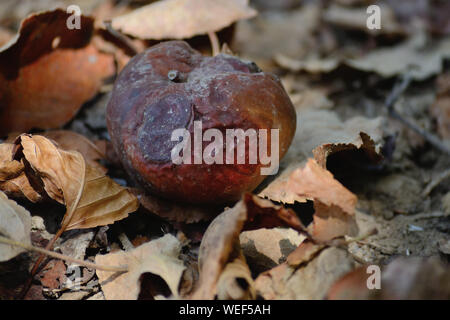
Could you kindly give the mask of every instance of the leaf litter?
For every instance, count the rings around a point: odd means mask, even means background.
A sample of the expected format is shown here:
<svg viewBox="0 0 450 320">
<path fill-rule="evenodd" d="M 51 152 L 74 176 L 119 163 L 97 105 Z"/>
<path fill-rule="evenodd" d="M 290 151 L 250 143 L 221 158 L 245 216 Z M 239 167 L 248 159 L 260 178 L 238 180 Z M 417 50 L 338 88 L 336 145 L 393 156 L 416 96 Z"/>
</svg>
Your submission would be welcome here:
<svg viewBox="0 0 450 320">
<path fill-rule="evenodd" d="M 407 8 L 393 1 L 382 1 L 385 25 L 378 33 L 365 29 L 365 7 L 354 1 L 308 2 L 286 11 L 282 4 L 258 5 L 262 10 L 255 18 L 254 1 L 229 1 L 223 6 L 200 0 L 197 8 L 184 1 L 172 0 L 135 8 L 126 1 L 117 7 L 110 1 L 96 1 L 88 7 L 77 0 L 92 16 L 82 15 L 83 30 L 69 33 L 64 26 L 68 14 L 62 10 L 51 10 L 26 16 L 20 12 L 33 13 L 40 4 L 14 6 L 7 1 L 0 6 L 15 10 L 9 21 L 0 15 L 0 43 L 10 42 L 0 50 L 0 91 L 2 134 L 6 139 L 0 145 L 0 196 L 5 217 L 15 222 L 6 226 L 0 222 L 0 233 L 15 240 L 38 247 L 47 247 L 49 241 L 66 256 L 95 261 L 100 269 L 82 266 L 81 288 L 68 286 L 68 273 L 75 264 L 52 259 L 36 277 L 26 297 L 38 299 L 255 299 L 395 299 L 448 298 L 448 284 L 449 181 L 444 174 L 449 166 L 448 159 L 386 113 L 385 98 L 390 94 L 397 79 L 408 73 L 412 81 L 394 107 L 448 144 L 447 82 L 449 50 L 445 11 L 426 0 L 416 2 Z M 228 44 L 232 51 L 279 75 L 296 108 L 298 124 L 295 138 L 275 177 L 270 177 L 252 194 L 247 194 L 231 208 L 186 206 L 145 194 L 135 188 L 115 160 L 107 142 L 108 136 L 102 116 L 110 87 L 110 80 L 134 54 L 163 39 L 185 39 L 230 27 L 236 29 Z M 38 258 L 36 254 L 23 255 L 23 249 L 0 244 L 0 269 L 19 263 L 28 270 Z M 365 266 L 378 263 L 382 269 L 383 291 L 367 293 Z M 184 19 L 186 12 L 219 12 L 220 18 L 189 25 L 194 13 Z M 23 283 L 12 289 L 4 285 L 0 276 L 0 297 L 14 298 Z M 127 272 L 103 271 L 100 266 L 126 267 Z M 56 221 L 51 222 L 50 215 L 45 208 L 50 208 Z M 407 270 L 396 283 L 400 269 Z M 25 232 L 11 231 L 11 224 Z M 182 16 L 179 8 L 188 8 Z M 150 22 L 161 27 L 149 28 Z"/>
</svg>

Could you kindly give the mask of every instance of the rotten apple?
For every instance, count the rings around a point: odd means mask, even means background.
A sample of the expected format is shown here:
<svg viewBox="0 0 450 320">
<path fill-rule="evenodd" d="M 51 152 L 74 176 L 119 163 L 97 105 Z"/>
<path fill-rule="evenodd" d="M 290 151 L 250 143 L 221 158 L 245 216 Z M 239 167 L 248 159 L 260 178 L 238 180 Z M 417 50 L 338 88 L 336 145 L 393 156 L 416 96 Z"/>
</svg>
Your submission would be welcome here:
<svg viewBox="0 0 450 320">
<path fill-rule="evenodd" d="M 254 64 L 224 53 L 213 57 L 202 55 L 183 41 L 170 41 L 158 44 L 131 59 L 116 81 L 107 110 L 107 123 L 113 146 L 127 172 L 135 182 L 149 192 L 173 200 L 197 204 L 224 204 L 238 200 L 244 192 L 254 190 L 268 174 L 276 173 L 278 162 L 287 151 L 294 135 L 296 127 L 296 112 L 281 83 L 274 75 L 263 72 Z"/>
</svg>

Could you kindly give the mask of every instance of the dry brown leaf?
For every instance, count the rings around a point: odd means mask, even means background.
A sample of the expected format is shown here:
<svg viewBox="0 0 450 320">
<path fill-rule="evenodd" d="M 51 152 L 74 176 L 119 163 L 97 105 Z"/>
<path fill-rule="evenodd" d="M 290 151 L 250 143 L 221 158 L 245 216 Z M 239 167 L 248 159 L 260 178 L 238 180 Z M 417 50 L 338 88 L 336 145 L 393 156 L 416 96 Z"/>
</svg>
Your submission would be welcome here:
<svg viewBox="0 0 450 320">
<path fill-rule="evenodd" d="M 276 299 L 287 300 L 291 299 L 300 300 L 324 299 L 332 285 L 341 277 L 354 269 L 355 263 L 348 252 L 345 250 L 332 247 L 322 251 L 313 260 L 297 269 L 284 263 L 266 272 L 259 275 L 255 281 L 255 285 L 258 292 L 264 299 L 269 300 Z"/>
<path fill-rule="evenodd" d="M 6 181 L 14 178 L 20 175 L 24 171 L 24 167 L 22 163 L 18 161 L 13 159 L 14 150 L 15 146 L 13 143 L 0 143 L 0 182 Z"/>
<path fill-rule="evenodd" d="M 295 250 L 305 238 L 305 236 L 290 228 L 274 228 L 272 229 L 263 228 L 250 231 L 245 231 L 240 234 L 240 243 L 246 258 L 253 272 L 257 274 L 268 270 L 285 261 L 289 254 Z"/>
<path fill-rule="evenodd" d="M 321 166 L 325 167 L 327 157 L 336 152 L 343 151 L 362 150 L 367 157 L 368 161 L 376 162 L 381 159 L 381 147 L 383 143 L 383 118 L 368 119 L 363 117 L 355 117 L 345 121 L 341 121 L 335 112 L 326 110 L 314 110 L 304 108 L 297 110 L 299 122 L 297 130 L 289 151 L 280 163 L 280 173 L 272 182 L 259 193 L 259 196 L 268 198 L 274 201 L 291 204 L 295 202 L 305 202 L 305 197 L 301 196 L 287 188 L 290 177 L 293 171 L 299 168 L 304 167 L 308 158 L 314 157 Z"/>
<path fill-rule="evenodd" d="M 352 236 L 356 235 L 358 230 L 355 219 L 355 209 L 357 201 L 357 197 L 336 180 L 330 172 L 318 165 L 316 161 L 310 159 L 304 168 L 297 169 L 292 174 L 288 183 L 288 189 L 296 193 L 300 196 L 313 200 L 315 210 L 313 223 L 310 228 L 314 231 L 311 232 L 314 238 L 321 241 L 327 241 L 340 236 L 348 235 Z"/>
<path fill-rule="evenodd" d="M 304 263 L 307 263 L 323 249 L 326 247 L 322 244 L 316 244 L 308 240 L 304 240 L 287 258 L 287 264 L 292 267 L 297 267 Z"/>
<path fill-rule="evenodd" d="M 256 297 L 256 292 L 254 286 L 253 279 L 245 258 L 238 244 L 236 243 L 234 250 L 237 257 L 226 265 L 218 280 L 217 287 L 217 296 L 219 300 L 254 300 Z"/>
<path fill-rule="evenodd" d="M 243 229 L 248 230 L 252 230 L 265 227 L 271 227 L 288 226 L 293 228 L 300 232 L 304 230 L 303 226 L 294 212 L 281 206 L 276 206 L 272 202 L 247 194 L 234 207 L 226 210 L 213 220 L 204 234 L 200 247 L 199 256 L 199 264 L 200 276 L 198 288 L 193 295 L 193 299 L 213 299 L 217 292 L 217 284 L 218 280 L 230 258 L 233 259 L 232 254 L 240 233 Z"/>
<path fill-rule="evenodd" d="M 160 277 L 164 280 L 174 297 L 178 297 L 178 291 L 180 280 L 185 269 L 182 261 L 178 259 L 181 249 L 181 243 L 173 236 L 167 233 L 164 237 L 148 242 L 128 252 L 121 251 L 104 255 L 97 255 L 95 261 L 97 264 L 113 266 L 127 265 L 129 270 L 125 273 L 118 273 L 96 270 L 104 295 L 107 300 L 136 300 L 139 296 L 141 284 L 140 279 L 144 273 L 151 273 Z"/>
<path fill-rule="evenodd" d="M 52 199 L 66 205 L 67 209 L 62 222 L 62 229 L 67 230 L 79 228 L 89 228 L 101 225 L 110 224 L 127 216 L 138 208 L 138 201 L 128 190 L 120 186 L 93 167 L 86 165 L 83 156 L 75 151 L 65 151 L 56 147 L 49 139 L 38 135 L 33 136 L 21 135 L 18 142 L 22 148 L 23 155 L 32 170 L 31 174 L 41 183 L 43 188 Z"/>
<path fill-rule="evenodd" d="M 91 166 L 104 173 L 108 170 L 97 162 L 97 161 L 105 158 L 105 150 L 100 148 L 84 136 L 75 132 L 66 130 L 54 130 L 43 133 L 44 136 L 56 142 L 59 147 L 67 151 L 72 150 L 76 151 L 82 154 L 87 163 Z"/>
<path fill-rule="evenodd" d="M 205 34 L 218 31 L 230 25 L 237 20 L 250 18 L 256 15 L 256 11 L 248 6 L 248 0 L 167 0 L 156 2 L 140 8 L 128 14 L 112 19 L 112 27 L 126 34 L 142 39 L 151 39 L 155 40 L 170 39 L 184 39 L 199 35 Z"/>
<path fill-rule="evenodd" d="M 0 51 L 0 103 L 2 107 L 0 114 L 0 133 L 4 134 L 14 131 L 25 132 L 33 128 L 47 129 L 60 127 L 72 119 L 83 103 L 92 98 L 100 89 L 103 79 L 114 74 L 115 70 L 113 58 L 108 55 L 100 53 L 94 46 L 88 45 L 92 31 L 92 19 L 82 17 L 81 22 L 84 27 L 79 30 L 69 30 L 65 25 L 69 14 L 61 10 L 56 10 L 33 15 L 24 20 L 20 32 L 12 44 Z"/>
<path fill-rule="evenodd" d="M 26 209 L 20 206 L 14 200 L 9 200 L 5 194 L 0 191 L 0 236 L 6 237 L 15 241 L 30 245 L 31 243 L 30 237 L 31 227 L 31 215 Z M 25 250 L 19 247 L 4 244 L 0 244 L 0 261 L 6 261 L 25 251 Z"/>
</svg>

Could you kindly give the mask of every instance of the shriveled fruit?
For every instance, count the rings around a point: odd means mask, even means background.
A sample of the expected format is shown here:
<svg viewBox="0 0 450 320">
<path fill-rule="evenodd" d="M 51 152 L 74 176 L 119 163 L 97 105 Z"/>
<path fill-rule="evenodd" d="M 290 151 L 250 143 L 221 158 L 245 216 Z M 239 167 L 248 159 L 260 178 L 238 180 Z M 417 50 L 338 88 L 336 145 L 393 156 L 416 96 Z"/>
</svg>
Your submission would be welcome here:
<svg viewBox="0 0 450 320">
<path fill-rule="evenodd" d="M 286 152 L 296 130 L 296 114 L 291 102 L 280 82 L 274 75 L 264 73 L 254 64 L 229 55 L 222 54 L 212 57 L 203 56 L 183 41 L 171 41 L 161 43 L 134 57 L 123 70 L 117 79 L 107 111 L 107 122 L 113 145 L 127 172 L 136 182 L 150 192 L 169 199 L 198 204 L 217 203 L 228 203 L 239 199 L 243 192 L 250 191 L 257 187 L 265 177 L 260 170 L 269 165 L 261 163 L 259 153 L 256 163 L 251 163 L 251 143 L 245 143 L 245 162 L 239 164 L 236 157 L 238 145 L 230 146 L 226 141 L 227 129 L 241 129 L 245 132 L 251 128 L 259 133 L 263 129 L 267 129 L 267 152 L 271 157 L 272 138 L 271 129 L 278 129 L 279 139 L 279 160 Z M 207 164 L 202 157 L 200 163 L 194 164 L 195 143 L 200 141 L 200 148 L 204 153 L 212 150 L 207 148 L 215 139 L 208 140 L 202 134 L 213 128 L 223 135 L 223 164 L 217 163 Z M 180 142 L 171 140 L 173 131 L 181 128 L 187 129 L 191 138 L 190 163 L 175 164 L 172 160 L 172 151 Z M 226 150 L 234 151 L 233 164 L 227 164 Z M 194 127 L 200 123 L 202 136 L 194 135 Z M 219 155 L 217 148 L 211 155 Z"/>
</svg>

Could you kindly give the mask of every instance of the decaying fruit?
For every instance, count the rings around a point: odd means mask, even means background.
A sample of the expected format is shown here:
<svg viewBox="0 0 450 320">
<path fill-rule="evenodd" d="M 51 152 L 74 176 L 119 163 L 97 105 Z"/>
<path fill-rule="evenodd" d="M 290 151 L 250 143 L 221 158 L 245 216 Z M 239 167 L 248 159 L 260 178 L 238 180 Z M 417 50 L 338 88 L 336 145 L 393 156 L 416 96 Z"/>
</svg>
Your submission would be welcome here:
<svg viewBox="0 0 450 320">
<path fill-rule="evenodd" d="M 113 145 L 127 172 L 139 185 L 150 192 L 172 200 L 200 204 L 232 202 L 239 199 L 243 192 L 250 191 L 257 187 L 265 177 L 260 170 L 264 165 L 258 160 L 256 164 L 249 163 L 249 143 L 245 145 L 246 163 L 221 164 L 217 163 L 208 164 L 203 161 L 199 164 L 194 164 L 194 150 L 191 163 L 175 164 L 171 159 L 172 150 L 180 141 L 172 141 L 172 134 L 176 129 L 186 128 L 194 141 L 194 123 L 201 123 L 202 132 L 215 127 L 223 134 L 223 158 L 226 154 L 225 138 L 227 129 L 257 130 L 268 129 L 267 151 L 270 156 L 271 144 L 271 129 L 279 129 L 279 160 L 286 153 L 296 129 L 296 114 L 291 102 L 280 82 L 274 75 L 264 73 L 255 65 L 233 56 L 222 54 L 212 57 L 203 56 L 183 41 L 170 41 L 161 43 L 134 57 L 123 70 L 116 81 L 107 111 L 107 123 Z M 214 138 L 209 141 L 201 141 L 200 149 L 204 151 Z"/>
</svg>

